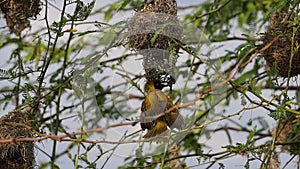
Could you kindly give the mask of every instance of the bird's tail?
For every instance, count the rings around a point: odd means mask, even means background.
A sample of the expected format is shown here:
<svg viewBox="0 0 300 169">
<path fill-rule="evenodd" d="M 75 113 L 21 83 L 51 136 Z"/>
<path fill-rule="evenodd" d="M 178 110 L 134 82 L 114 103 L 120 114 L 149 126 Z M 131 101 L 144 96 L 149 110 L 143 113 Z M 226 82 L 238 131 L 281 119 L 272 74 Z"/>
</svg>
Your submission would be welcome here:
<svg viewBox="0 0 300 169">
<path fill-rule="evenodd" d="M 165 121 L 161 120 L 157 121 L 157 122 L 154 128 L 148 130 L 147 134 L 144 135 L 143 138 L 148 138 L 153 137 L 162 133 L 167 130 L 167 123 Z"/>
</svg>

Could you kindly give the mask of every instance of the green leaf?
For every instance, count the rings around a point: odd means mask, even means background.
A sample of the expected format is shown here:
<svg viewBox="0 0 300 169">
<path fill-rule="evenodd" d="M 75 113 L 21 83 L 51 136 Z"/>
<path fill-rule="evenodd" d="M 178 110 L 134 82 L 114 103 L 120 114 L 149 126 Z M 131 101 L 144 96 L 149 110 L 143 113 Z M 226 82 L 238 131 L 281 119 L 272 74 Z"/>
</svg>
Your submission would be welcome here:
<svg viewBox="0 0 300 169">
<path fill-rule="evenodd" d="M 117 12 L 121 10 L 125 9 L 125 8 L 129 3 L 130 2 L 132 1 L 130 0 L 123 0 L 123 1 L 116 10 Z"/>
<path fill-rule="evenodd" d="M 241 104 L 242 106 L 246 106 L 247 102 L 247 101 L 244 94 L 241 96 Z"/>
<path fill-rule="evenodd" d="M 83 5 L 85 4 L 81 1 L 78 1 L 77 4 L 74 14 L 73 18 L 74 20 L 83 21 L 87 19 L 91 12 L 94 7 L 95 1 L 95 0 L 93 1 L 92 2 L 87 4 L 88 5 Z"/>
<path fill-rule="evenodd" d="M 234 80 L 235 83 L 240 84 L 245 82 L 249 79 L 256 75 L 256 70 L 251 70 L 247 72 L 242 75 L 238 78 Z"/>
<path fill-rule="evenodd" d="M 115 31 L 114 32 L 114 27 L 109 28 L 111 29 L 106 30 L 106 31 L 101 38 L 100 43 L 100 44 L 105 45 L 109 44 L 114 40 L 117 35 Z"/>
<path fill-rule="evenodd" d="M 82 133 L 81 138 L 85 140 L 86 139 L 88 138 L 87 134 L 83 134 Z"/>
<path fill-rule="evenodd" d="M 39 38 L 38 41 L 34 47 L 33 53 L 31 58 L 30 60 L 36 59 L 35 60 L 35 68 L 37 68 L 41 57 L 41 38 Z"/>
<path fill-rule="evenodd" d="M 256 133 L 256 130 L 257 126 L 255 125 L 253 129 L 249 134 L 247 138 L 247 144 L 250 144 L 251 143 L 253 138 Z"/>
<path fill-rule="evenodd" d="M 117 5 L 118 5 L 117 1 L 116 3 L 111 4 L 109 8 L 105 13 L 104 21 L 105 20 L 107 22 L 113 17 L 113 13 L 115 10 Z"/>
</svg>

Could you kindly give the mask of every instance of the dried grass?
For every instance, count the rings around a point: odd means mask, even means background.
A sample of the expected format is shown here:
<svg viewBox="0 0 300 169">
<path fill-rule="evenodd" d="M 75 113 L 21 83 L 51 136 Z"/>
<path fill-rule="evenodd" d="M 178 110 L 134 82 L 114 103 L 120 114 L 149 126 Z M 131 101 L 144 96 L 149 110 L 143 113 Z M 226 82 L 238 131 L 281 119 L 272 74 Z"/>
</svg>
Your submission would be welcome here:
<svg viewBox="0 0 300 169">
<path fill-rule="evenodd" d="M 175 0 L 149 0 L 145 2 L 143 7 L 136 12 L 133 18 L 129 20 L 128 25 L 128 39 L 130 45 L 144 56 L 143 60 L 143 64 L 146 74 L 146 79 L 151 80 L 155 80 L 165 86 L 170 86 L 175 83 L 174 70 L 178 56 L 178 52 L 180 48 L 181 42 L 183 38 L 183 29 L 178 19 L 177 14 L 177 5 Z"/>
<path fill-rule="evenodd" d="M 296 14 L 285 11 L 280 12 L 276 11 L 271 13 L 269 17 L 269 25 L 267 30 L 263 39 L 263 43 L 266 45 L 273 41 L 274 38 L 279 37 L 278 39 L 274 41 L 268 49 L 264 51 L 263 55 L 267 62 L 268 67 L 272 69 L 277 69 L 278 76 L 285 77 L 289 77 L 297 76 L 300 72 L 300 53 L 298 47 L 300 43 L 300 30 L 294 31 L 296 27 L 293 24 Z M 290 69 L 290 74 L 288 73 Z"/>
<path fill-rule="evenodd" d="M 34 142 L 10 142 L 12 143 L 0 144 L 0 168 L 12 168 L 25 169 L 32 168 L 35 162 L 34 157 Z M 30 111 L 29 107 L 19 111 L 13 111 L 4 116 L 0 118 L 0 139 L 9 139 L 24 138 L 33 137 L 32 131 L 29 129 L 17 124 L 22 124 L 27 126 L 31 126 L 30 117 Z"/>
<path fill-rule="evenodd" d="M 9 27 L 10 31 L 18 35 L 26 28 L 30 27 L 30 23 L 29 18 L 33 18 L 34 20 L 41 10 L 41 5 L 40 0 L 2 0 L 0 3 L 0 8 L 6 20 L 7 26 Z"/>
</svg>

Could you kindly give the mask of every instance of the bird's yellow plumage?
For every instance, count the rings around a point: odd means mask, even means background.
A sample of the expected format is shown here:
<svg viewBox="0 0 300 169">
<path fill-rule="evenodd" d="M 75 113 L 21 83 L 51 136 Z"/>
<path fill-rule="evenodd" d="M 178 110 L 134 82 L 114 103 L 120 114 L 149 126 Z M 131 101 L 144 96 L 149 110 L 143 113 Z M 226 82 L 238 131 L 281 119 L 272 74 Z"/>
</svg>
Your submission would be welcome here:
<svg viewBox="0 0 300 169">
<path fill-rule="evenodd" d="M 146 138 L 153 137 L 162 133 L 167 130 L 167 125 L 171 128 L 173 128 L 182 129 L 182 128 L 184 124 L 184 120 L 182 116 L 180 114 L 177 109 L 173 110 L 172 112 L 166 113 L 166 109 L 167 110 L 173 106 L 172 100 L 167 96 L 160 90 L 161 88 L 160 86 L 156 85 L 154 81 L 148 81 L 145 85 L 145 89 L 146 95 L 145 99 L 142 104 L 141 111 L 142 111 L 140 119 L 141 121 L 141 126 L 142 130 L 148 130 L 147 134 L 142 137 Z"/>
</svg>

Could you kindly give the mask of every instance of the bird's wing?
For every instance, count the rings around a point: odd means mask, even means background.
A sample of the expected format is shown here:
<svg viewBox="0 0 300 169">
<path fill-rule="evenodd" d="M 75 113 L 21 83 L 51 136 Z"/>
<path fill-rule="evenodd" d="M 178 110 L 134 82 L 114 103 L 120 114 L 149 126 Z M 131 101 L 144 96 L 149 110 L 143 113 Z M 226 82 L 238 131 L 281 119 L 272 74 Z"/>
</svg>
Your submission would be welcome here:
<svg viewBox="0 0 300 169">
<path fill-rule="evenodd" d="M 167 106 L 168 100 L 167 102 L 167 97 L 162 91 L 158 90 L 155 90 L 149 93 L 149 101 L 151 105 L 151 107 L 146 114 L 150 116 L 156 116 L 160 114 L 165 112 Z"/>
<path fill-rule="evenodd" d="M 184 127 L 185 122 L 183 117 L 178 111 L 177 109 L 176 111 L 174 111 L 167 113 L 166 114 L 165 119 L 166 117 L 166 121 L 169 127 L 173 129 L 174 128 L 176 128 L 180 130 Z"/>
<path fill-rule="evenodd" d="M 148 98 L 146 97 L 144 101 L 142 103 L 141 112 L 142 110 L 140 117 L 140 123 L 142 130 L 148 129 L 152 129 L 155 125 L 155 122 L 153 121 L 151 121 L 147 119 L 148 115 L 147 114 L 147 110 L 151 107 L 151 103 L 150 103 Z"/>
<path fill-rule="evenodd" d="M 170 112 L 166 113 L 165 118 L 167 123 L 169 127 L 173 129 L 174 128 L 176 128 L 180 130 L 184 127 L 185 122 L 183 116 L 179 113 L 178 109 L 175 109 Z M 171 99 L 168 98 L 168 101 L 166 110 L 167 110 L 173 107 L 174 106 Z"/>
<path fill-rule="evenodd" d="M 164 117 L 156 118 L 159 114 L 164 113 L 165 110 L 167 105 L 167 98 L 165 94 L 162 91 L 158 90 L 154 90 L 149 93 L 148 94 L 142 104 L 141 112 L 142 111 L 140 118 L 141 126 L 141 127 L 143 130 L 148 129 L 152 129 L 155 125 L 157 122 L 157 120 L 164 120 Z"/>
</svg>

